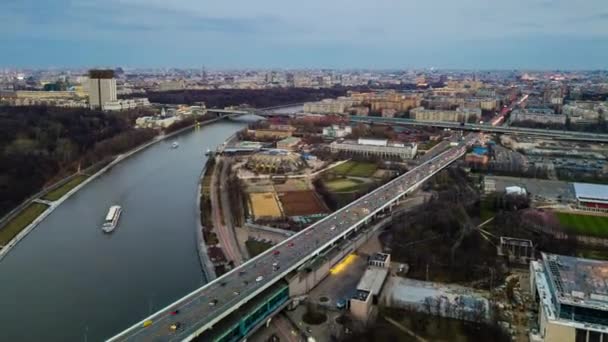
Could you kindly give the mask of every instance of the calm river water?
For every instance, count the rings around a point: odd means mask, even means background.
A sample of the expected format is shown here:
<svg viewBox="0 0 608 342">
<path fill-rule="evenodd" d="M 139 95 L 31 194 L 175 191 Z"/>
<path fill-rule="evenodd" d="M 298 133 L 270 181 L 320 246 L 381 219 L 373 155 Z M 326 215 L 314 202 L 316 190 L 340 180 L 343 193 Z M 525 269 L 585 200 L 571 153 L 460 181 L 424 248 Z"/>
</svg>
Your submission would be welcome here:
<svg viewBox="0 0 608 342">
<path fill-rule="evenodd" d="M 196 231 L 197 213 L 196 202 L 198 177 L 206 160 L 203 152 L 208 148 L 213 149 L 236 131 L 244 127 L 244 123 L 220 122 L 182 134 L 176 138 L 158 143 L 122 162 L 106 173 L 90 183 L 63 203 L 9 253 L 0 263 L 0 341 L 100 341 L 115 334 L 205 283 L 196 248 Z M 100 226 L 111 204 L 120 204 L 124 210 L 117 228 L 112 234 L 102 234 Z M 179 148 L 170 150 L 170 143 L 179 141 Z"/>
</svg>

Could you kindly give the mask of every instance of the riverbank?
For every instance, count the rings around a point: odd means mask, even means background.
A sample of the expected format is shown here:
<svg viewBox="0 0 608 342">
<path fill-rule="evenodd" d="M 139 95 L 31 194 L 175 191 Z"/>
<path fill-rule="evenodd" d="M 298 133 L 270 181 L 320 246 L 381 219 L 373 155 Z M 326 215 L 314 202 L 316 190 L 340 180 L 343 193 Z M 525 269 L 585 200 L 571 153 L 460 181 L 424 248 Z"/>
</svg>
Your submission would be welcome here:
<svg viewBox="0 0 608 342">
<path fill-rule="evenodd" d="M 203 195 L 205 175 L 211 160 L 214 158 L 210 157 L 203 168 L 200 175 L 199 180 L 197 199 L 197 206 L 199 213 L 197 220 L 197 250 L 201 264 L 202 269 L 208 283 L 209 282 L 217 278 L 215 267 L 210 258 L 208 248 L 204 236 L 203 215 L 205 214 L 203 209 L 204 201 Z"/>
<path fill-rule="evenodd" d="M 19 216 L 21 212 L 37 201 L 41 200 L 49 204 L 49 207 L 32 220 L 29 224 L 22 229 L 9 241 L 0 250 L 0 262 L 14 247 L 49 215 L 62 203 L 90 182 L 95 179 L 120 162 L 145 149 L 161 141 L 178 135 L 192 129 L 197 126 L 206 125 L 216 122 L 226 117 L 220 117 L 214 119 L 208 120 L 186 127 L 174 132 L 157 136 L 153 139 L 125 153 L 118 155 L 109 163 L 89 177 L 84 180 L 65 193 L 58 199 L 54 201 L 48 201 L 44 200 L 44 196 L 70 182 L 70 180 L 79 177 L 83 173 L 77 173 L 66 178 L 45 189 L 31 197 L 14 210 L 0 220 L 3 223 L 2 230 L 14 219 Z"/>
</svg>

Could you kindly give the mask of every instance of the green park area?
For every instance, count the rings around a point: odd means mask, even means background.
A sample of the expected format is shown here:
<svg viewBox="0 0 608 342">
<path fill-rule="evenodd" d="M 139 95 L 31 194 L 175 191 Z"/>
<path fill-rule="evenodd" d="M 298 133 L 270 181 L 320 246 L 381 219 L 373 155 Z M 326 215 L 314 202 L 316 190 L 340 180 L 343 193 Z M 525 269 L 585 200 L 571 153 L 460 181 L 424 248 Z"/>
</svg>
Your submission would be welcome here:
<svg viewBox="0 0 608 342">
<path fill-rule="evenodd" d="M 370 177 L 374 174 L 377 169 L 377 165 L 374 163 L 359 162 L 353 161 L 349 161 L 333 168 L 331 171 L 332 172 L 339 175 L 355 177 Z"/>
<path fill-rule="evenodd" d="M 604 238 L 608 237 L 608 217 L 567 213 L 558 212 L 556 215 L 561 225 L 566 229 L 575 234 L 598 237 Z"/>
<path fill-rule="evenodd" d="M 358 179 L 342 178 L 337 178 L 339 179 L 328 180 L 324 182 L 325 186 L 332 192 L 351 192 L 360 189 L 364 182 Z"/>
<path fill-rule="evenodd" d="M 245 240 L 245 244 L 249 255 L 252 258 L 262 253 L 271 247 L 273 245 L 269 242 L 264 241 L 260 241 L 251 239 L 246 241 Z"/>
<path fill-rule="evenodd" d="M 78 175 L 73 178 L 69 181 L 61 186 L 51 191 L 41 198 L 44 200 L 55 201 L 59 199 L 72 189 L 89 177 L 86 175 Z"/>
<path fill-rule="evenodd" d="M 6 223 L 7 224 L 0 228 L 0 246 L 4 246 L 20 232 L 37 218 L 41 214 L 49 207 L 45 204 L 37 203 L 32 203 L 23 210 L 12 219 Z"/>
</svg>

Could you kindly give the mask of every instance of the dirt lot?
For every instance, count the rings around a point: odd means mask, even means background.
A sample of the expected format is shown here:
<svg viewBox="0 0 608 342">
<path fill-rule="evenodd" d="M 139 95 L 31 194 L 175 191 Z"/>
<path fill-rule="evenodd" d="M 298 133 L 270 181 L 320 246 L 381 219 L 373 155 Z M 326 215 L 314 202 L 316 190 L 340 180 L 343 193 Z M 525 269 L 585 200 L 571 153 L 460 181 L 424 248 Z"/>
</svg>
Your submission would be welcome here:
<svg viewBox="0 0 608 342">
<path fill-rule="evenodd" d="M 319 197 L 312 191 L 307 190 L 305 191 L 295 191 L 278 193 L 278 195 L 286 215 L 289 216 L 302 216 L 320 213 L 324 213 L 328 212 L 327 208 L 321 201 Z"/>
<path fill-rule="evenodd" d="M 282 215 L 280 207 L 276 197 L 276 194 L 271 192 L 266 192 L 262 193 L 251 193 L 249 196 L 252 207 L 254 219 L 265 218 L 280 218 Z"/>
</svg>

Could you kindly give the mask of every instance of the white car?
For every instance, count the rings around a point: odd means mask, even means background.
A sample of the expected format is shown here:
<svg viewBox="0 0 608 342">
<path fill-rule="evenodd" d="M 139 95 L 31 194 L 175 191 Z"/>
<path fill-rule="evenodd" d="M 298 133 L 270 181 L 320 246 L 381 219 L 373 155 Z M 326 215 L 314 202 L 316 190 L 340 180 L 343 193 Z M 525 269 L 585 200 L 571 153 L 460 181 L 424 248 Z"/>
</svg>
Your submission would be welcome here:
<svg viewBox="0 0 608 342">
<path fill-rule="evenodd" d="M 263 280 L 263 277 L 262 276 L 258 276 L 256 279 L 256 282 L 259 282 Z"/>
<path fill-rule="evenodd" d="M 335 230 L 336 226 L 334 225 L 330 227 L 330 230 L 333 230 L 331 231 Z"/>
</svg>

